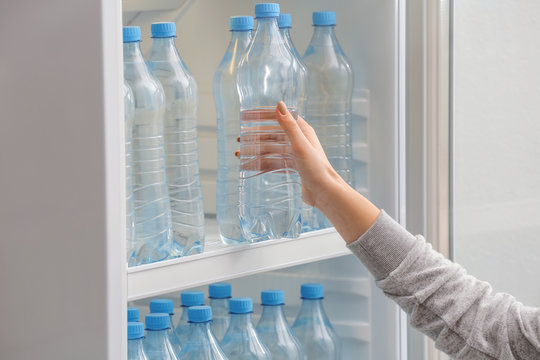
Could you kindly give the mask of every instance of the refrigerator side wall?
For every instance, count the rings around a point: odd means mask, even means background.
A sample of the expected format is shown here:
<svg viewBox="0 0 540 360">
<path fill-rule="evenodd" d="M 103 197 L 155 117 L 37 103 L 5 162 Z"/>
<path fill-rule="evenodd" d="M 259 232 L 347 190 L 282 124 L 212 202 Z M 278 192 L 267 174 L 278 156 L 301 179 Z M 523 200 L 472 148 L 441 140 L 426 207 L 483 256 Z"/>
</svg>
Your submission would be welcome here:
<svg viewBox="0 0 540 360">
<path fill-rule="evenodd" d="M 121 359 L 125 351 L 123 314 L 119 309 L 125 309 L 125 277 L 122 259 L 123 214 L 122 133 L 120 37 L 120 5 L 80 0 L 55 0 L 46 2 L 32 1 L 2 3 L 0 14 L 0 42 L 2 46 L 0 65 L 0 107 L 2 111 L 2 130 L 0 134 L 0 277 L 1 290 L 0 304 L 2 323 L 0 330 L 0 358 L 13 360 L 44 359 Z"/>
</svg>

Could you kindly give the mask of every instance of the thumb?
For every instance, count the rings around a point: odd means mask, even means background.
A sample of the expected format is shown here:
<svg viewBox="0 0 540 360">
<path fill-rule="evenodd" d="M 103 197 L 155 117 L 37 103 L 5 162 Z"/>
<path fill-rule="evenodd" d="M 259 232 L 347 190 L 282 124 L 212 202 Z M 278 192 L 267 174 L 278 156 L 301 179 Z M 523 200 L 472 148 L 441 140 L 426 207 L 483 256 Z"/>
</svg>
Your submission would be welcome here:
<svg viewBox="0 0 540 360">
<path fill-rule="evenodd" d="M 275 111 L 276 113 L 277 121 L 288 136 L 292 146 L 294 148 L 309 146 L 310 144 L 308 140 L 303 133 L 293 115 L 288 111 L 287 107 L 283 101 L 280 101 L 277 106 Z"/>
</svg>

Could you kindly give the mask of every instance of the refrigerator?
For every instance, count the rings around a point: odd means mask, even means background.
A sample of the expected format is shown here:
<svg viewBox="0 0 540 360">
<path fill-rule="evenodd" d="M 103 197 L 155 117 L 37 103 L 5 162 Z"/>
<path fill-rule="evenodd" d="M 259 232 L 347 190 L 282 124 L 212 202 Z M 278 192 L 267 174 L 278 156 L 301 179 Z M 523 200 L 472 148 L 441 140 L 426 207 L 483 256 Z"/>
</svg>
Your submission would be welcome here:
<svg viewBox="0 0 540 360">
<path fill-rule="evenodd" d="M 0 70 L 3 131 L 0 136 L 1 196 L 0 306 L 2 315 L 0 355 L 2 359 L 126 359 L 126 309 L 128 304 L 140 307 L 143 315 L 151 298 L 167 296 L 179 304 L 179 292 L 190 289 L 207 290 L 208 283 L 231 281 L 233 296 L 250 296 L 258 305 L 260 290 L 276 287 L 285 291 L 287 317 L 292 321 L 300 306 L 300 285 L 305 282 L 321 282 L 325 288 L 325 309 L 343 344 L 343 359 L 423 359 L 429 346 L 424 337 L 407 328 L 407 316 L 378 290 L 370 274 L 348 250 L 334 228 L 307 233 L 294 240 L 275 240 L 231 247 L 220 244 L 215 217 L 216 139 L 216 120 L 212 94 L 212 77 L 229 41 L 228 20 L 231 15 L 252 15 L 256 1 L 241 0 L 214 1 L 208 0 L 55 0 L 47 2 L 27 1 L 0 5 L 2 55 Z M 354 168 L 357 190 L 415 233 L 436 233 L 425 225 L 429 215 L 440 199 L 432 197 L 428 174 L 445 159 L 433 157 L 437 144 L 426 142 L 425 132 L 434 131 L 425 119 L 430 111 L 445 119 L 444 104 L 448 105 L 447 92 L 449 2 L 344 0 L 280 0 L 281 12 L 292 13 L 292 39 L 302 55 L 312 35 L 311 12 L 329 9 L 337 13 L 336 35 L 353 68 L 352 130 Z M 198 121 L 199 153 L 206 217 L 206 250 L 201 254 L 127 269 L 125 259 L 125 212 L 121 26 L 141 25 L 143 54 L 148 54 L 151 44 L 150 23 L 159 21 L 175 21 L 177 28 L 176 46 L 198 83 L 200 103 Z M 435 248 L 446 251 L 442 239 Z M 260 306 L 255 306 L 254 319 L 260 315 Z"/>
</svg>

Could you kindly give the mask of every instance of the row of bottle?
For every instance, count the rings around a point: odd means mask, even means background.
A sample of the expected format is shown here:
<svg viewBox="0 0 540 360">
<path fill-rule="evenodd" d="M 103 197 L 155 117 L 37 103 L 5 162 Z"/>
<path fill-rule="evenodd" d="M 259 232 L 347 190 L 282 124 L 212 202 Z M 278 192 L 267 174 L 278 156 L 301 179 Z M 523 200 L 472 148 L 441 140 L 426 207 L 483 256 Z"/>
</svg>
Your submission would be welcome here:
<svg viewBox="0 0 540 360">
<path fill-rule="evenodd" d="M 220 234 L 224 243 L 253 242 L 278 238 L 297 238 L 301 232 L 330 227 L 328 220 L 316 209 L 302 203 L 300 179 L 296 170 L 287 137 L 276 122 L 275 107 L 278 101 L 285 101 L 294 115 L 300 114 L 314 127 L 331 163 L 344 179 L 352 184 L 352 159 L 350 129 L 350 112 L 352 88 L 352 71 L 334 35 L 335 12 L 313 12 L 314 36 L 302 59 L 296 50 L 290 37 L 291 18 L 289 14 L 279 15 L 279 4 L 265 3 L 255 5 L 257 27 L 253 34 L 253 18 L 248 16 L 230 18 L 231 41 L 214 77 L 214 98 L 216 106 L 218 135 L 217 216 Z M 132 266 L 202 252 L 204 247 L 204 212 L 198 165 L 197 130 L 196 124 L 198 101 L 197 84 L 179 54 L 174 42 L 176 31 L 174 23 L 155 23 L 151 27 L 154 42 L 147 64 L 140 49 L 141 32 L 139 27 L 123 27 L 124 57 L 126 133 L 126 189 L 128 264 Z M 234 155 L 240 147 L 240 162 Z"/>
<path fill-rule="evenodd" d="M 209 285 L 210 306 L 204 306 L 204 293 L 197 291 L 188 291 L 181 294 L 183 311 L 181 317 L 175 321 L 173 314 L 173 301 L 168 299 L 158 299 L 150 301 L 150 313 L 145 318 L 147 332 L 144 338 L 144 325 L 139 322 L 139 313 L 137 308 L 128 308 L 128 360 L 225 359 L 286 359 L 290 360 L 319 359 L 331 360 L 340 358 L 340 342 L 325 313 L 322 302 L 324 291 L 321 284 L 302 284 L 301 289 L 302 305 L 292 328 L 288 323 L 283 311 L 284 301 L 284 293 L 280 290 L 267 290 L 261 292 L 261 303 L 263 311 L 257 326 L 253 324 L 252 318 L 253 304 L 251 298 L 231 298 L 231 287 L 227 282 Z"/>
</svg>

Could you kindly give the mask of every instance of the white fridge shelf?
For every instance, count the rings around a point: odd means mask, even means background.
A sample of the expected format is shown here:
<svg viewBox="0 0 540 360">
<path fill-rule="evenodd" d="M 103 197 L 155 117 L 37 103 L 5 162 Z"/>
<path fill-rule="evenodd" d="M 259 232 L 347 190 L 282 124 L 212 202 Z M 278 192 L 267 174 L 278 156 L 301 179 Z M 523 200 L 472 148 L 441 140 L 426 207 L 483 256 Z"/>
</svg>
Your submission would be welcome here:
<svg viewBox="0 0 540 360">
<path fill-rule="evenodd" d="M 350 254 L 343 240 L 334 228 L 325 229 L 303 234 L 297 239 L 280 239 L 251 244 L 244 244 L 229 246 L 222 244 L 218 234 L 216 220 L 207 219 L 206 230 L 206 250 L 201 254 L 134 267 L 127 270 L 128 292 L 128 301 L 155 296 L 185 289 L 263 272 Z"/>
</svg>

